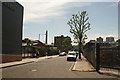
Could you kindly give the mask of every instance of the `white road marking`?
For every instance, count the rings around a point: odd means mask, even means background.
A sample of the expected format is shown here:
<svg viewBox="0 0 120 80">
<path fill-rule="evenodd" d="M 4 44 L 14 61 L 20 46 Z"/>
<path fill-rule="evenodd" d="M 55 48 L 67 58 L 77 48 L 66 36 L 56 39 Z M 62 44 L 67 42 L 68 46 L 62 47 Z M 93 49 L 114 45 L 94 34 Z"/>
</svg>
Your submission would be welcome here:
<svg viewBox="0 0 120 80">
<path fill-rule="evenodd" d="M 71 71 L 75 63 L 75 61 L 69 69 L 69 71 Z"/>
<path fill-rule="evenodd" d="M 38 70 L 34 69 L 32 70 L 30 70 L 34 72 Z"/>
</svg>

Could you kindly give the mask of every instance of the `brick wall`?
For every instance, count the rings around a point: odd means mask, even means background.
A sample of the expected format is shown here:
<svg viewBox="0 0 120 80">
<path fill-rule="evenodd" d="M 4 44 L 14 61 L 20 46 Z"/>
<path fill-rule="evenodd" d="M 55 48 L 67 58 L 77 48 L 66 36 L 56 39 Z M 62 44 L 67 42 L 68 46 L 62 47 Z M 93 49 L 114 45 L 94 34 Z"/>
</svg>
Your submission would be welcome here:
<svg viewBox="0 0 120 80">
<path fill-rule="evenodd" d="M 16 61 L 21 61 L 22 59 L 22 55 L 9 55 L 5 54 L 7 55 L 0 55 L 0 61 L 3 63 Z"/>
</svg>

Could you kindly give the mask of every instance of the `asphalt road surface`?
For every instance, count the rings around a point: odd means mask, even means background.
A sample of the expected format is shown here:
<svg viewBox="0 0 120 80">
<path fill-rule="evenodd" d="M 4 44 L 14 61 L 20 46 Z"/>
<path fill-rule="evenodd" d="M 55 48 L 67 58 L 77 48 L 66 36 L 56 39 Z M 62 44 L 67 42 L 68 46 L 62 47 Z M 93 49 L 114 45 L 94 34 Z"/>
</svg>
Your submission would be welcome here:
<svg viewBox="0 0 120 80">
<path fill-rule="evenodd" d="M 68 61 L 66 60 L 66 56 L 60 56 L 58 57 L 46 59 L 36 62 L 26 64 L 22 65 L 16 66 L 5 68 L 2 70 L 2 77 L 5 78 L 112 78 L 112 76 L 102 75 L 99 74 L 95 72 L 85 72 L 71 71 L 71 70 L 73 66 L 74 62 Z"/>
</svg>

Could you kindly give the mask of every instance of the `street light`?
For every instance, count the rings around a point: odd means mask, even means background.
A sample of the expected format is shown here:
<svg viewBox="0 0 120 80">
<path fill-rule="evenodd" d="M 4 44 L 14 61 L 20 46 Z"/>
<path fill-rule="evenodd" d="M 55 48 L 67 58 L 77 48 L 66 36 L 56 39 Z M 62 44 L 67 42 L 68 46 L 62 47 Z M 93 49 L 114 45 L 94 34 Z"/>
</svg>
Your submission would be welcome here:
<svg viewBox="0 0 120 80">
<path fill-rule="evenodd" d="M 47 29 L 45 34 L 43 34 L 39 33 L 39 37 L 38 40 L 40 40 L 40 35 L 46 35 L 45 40 L 45 44 L 47 44 L 48 38 L 48 33 Z"/>
<path fill-rule="evenodd" d="M 40 36 L 43 35 L 47 35 L 45 34 L 39 33 L 38 41 L 39 40 L 40 42 Z"/>
</svg>

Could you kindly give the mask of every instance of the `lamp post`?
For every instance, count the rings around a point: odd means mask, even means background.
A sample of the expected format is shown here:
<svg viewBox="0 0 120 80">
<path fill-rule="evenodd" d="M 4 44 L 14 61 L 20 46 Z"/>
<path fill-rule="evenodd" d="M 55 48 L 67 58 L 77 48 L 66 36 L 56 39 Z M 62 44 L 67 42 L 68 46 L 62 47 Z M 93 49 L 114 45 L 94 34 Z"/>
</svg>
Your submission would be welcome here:
<svg viewBox="0 0 120 80">
<path fill-rule="evenodd" d="M 40 41 L 40 33 L 39 36 L 38 40 Z"/>
<path fill-rule="evenodd" d="M 38 38 L 39 42 L 41 38 L 41 35 L 43 35 L 43 36 L 47 34 L 45 34 L 39 33 Z"/>
<path fill-rule="evenodd" d="M 46 36 L 45 39 L 45 44 L 47 44 L 48 38 L 48 31 L 46 30 L 45 34 L 43 34 L 39 33 L 39 41 L 40 39 L 40 35 L 45 35 Z M 46 57 L 47 59 L 48 52 L 47 50 L 46 52 L 45 55 L 46 53 Z"/>
<path fill-rule="evenodd" d="M 46 29 L 46 38 L 45 42 L 47 45 L 48 35 L 48 31 Z"/>
<path fill-rule="evenodd" d="M 47 29 L 45 34 L 43 34 L 39 33 L 38 41 L 39 39 L 40 41 L 40 36 L 43 35 L 47 36 L 45 38 L 45 44 L 47 44 L 48 38 L 48 33 Z"/>
</svg>

